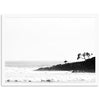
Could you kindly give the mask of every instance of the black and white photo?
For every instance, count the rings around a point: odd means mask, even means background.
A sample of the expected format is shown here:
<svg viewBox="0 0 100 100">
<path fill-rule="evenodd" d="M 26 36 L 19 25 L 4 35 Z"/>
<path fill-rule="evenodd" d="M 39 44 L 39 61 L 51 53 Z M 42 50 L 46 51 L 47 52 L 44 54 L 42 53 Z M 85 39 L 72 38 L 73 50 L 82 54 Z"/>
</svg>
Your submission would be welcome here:
<svg viewBox="0 0 100 100">
<path fill-rule="evenodd" d="M 62 85 L 60 86 L 73 85 L 96 85 L 97 83 L 97 58 L 98 60 L 97 52 L 98 54 L 97 46 L 98 38 L 97 40 L 98 35 L 97 24 L 97 16 L 95 15 L 3 15 L 2 18 L 2 85 L 7 86 L 19 85 L 20 86 L 36 86 L 34 85 L 40 86 L 38 85 L 45 86 L 51 86 L 55 85 L 57 86 Z"/>
</svg>

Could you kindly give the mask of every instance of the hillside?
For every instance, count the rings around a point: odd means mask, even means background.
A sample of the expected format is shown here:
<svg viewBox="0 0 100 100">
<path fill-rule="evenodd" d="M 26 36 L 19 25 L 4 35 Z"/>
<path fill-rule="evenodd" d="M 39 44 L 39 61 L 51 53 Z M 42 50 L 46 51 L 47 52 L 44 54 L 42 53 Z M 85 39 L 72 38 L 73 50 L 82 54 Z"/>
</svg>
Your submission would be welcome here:
<svg viewBox="0 0 100 100">
<path fill-rule="evenodd" d="M 76 62 L 75 62 L 63 64 L 54 65 L 50 67 L 40 68 L 35 71 L 66 71 L 79 72 L 95 72 L 95 57 L 93 57 L 93 58 L 85 60 L 86 61 Z"/>
</svg>

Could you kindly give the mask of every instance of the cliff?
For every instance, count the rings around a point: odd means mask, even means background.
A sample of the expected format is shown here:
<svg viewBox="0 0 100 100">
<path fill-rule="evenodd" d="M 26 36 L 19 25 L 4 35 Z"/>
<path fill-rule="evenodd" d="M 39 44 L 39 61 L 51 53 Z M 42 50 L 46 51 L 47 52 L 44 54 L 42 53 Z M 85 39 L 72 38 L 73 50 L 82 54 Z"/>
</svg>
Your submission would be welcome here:
<svg viewBox="0 0 100 100">
<path fill-rule="evenodd" d="M 40 68 L 35 71 L 66 71 L 79 72 L 95 72 L 95 57 L 93 57 L 93 58 L 85 60 L 86 61 L 76 62 L 75 62 L 63 64 L 54 65 L 50 67 Z"/>
</svg>

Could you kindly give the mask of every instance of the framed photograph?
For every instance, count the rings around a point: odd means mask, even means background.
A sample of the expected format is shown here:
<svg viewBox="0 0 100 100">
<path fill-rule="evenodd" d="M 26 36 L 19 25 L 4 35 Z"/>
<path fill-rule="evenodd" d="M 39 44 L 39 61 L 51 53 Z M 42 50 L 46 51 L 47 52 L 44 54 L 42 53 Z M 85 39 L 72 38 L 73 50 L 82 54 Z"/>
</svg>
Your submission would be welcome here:
<svg viewBox="0 0 100 100">
<path fill-rule="evenodd" d="M 1 52 L 2 56 L 1 63 L 1 81 L 2 79 L 1 85 L 4 86 L 97 86 L 98 80 L 98 16 L 96 15 L 2 15 L 1 18 L 1 43 L 2 48 Z"/>
</svg>

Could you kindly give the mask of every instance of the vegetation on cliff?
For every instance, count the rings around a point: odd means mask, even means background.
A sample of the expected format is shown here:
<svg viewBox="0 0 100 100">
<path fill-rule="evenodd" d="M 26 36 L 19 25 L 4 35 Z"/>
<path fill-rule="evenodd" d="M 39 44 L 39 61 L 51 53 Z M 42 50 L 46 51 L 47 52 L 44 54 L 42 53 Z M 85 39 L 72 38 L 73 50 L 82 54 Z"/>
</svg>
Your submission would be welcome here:
<svg viewBox="0 0 100 100">
<path fill-rule="evenodd" d="M 50 67 L 40 68 L 36 70 L 39 71 L 66 71 L 79 72 L 95 72 L 95 57 L 93 57 L 91 58 L 83 60 L 85 61 L 75 62 L 62 64 L 54 65 Z"/>
</svg>

